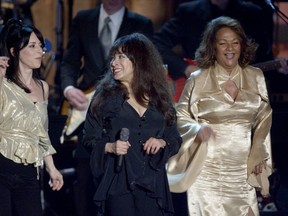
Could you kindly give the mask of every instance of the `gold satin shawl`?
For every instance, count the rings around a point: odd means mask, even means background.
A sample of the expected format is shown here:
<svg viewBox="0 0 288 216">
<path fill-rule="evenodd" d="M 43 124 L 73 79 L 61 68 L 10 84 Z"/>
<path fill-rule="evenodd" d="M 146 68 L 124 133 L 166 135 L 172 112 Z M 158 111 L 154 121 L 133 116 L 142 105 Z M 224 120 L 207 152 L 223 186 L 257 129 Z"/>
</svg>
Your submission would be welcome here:
<svg viewBox="0 0 288 216">
<path fill-rule="evenodd" d="M 170 188 L 171 192 L 184 192 L 188 190 L 198 176 L 205 161 L 207 150 L 207 143 L 201 143 L 195 138 L 198 132 L 201 124 L 209 124 L 209 122 L 198 122 L 198 109 L 197 102 L 206 95 L 212 96 L 222 92 L 220 85 L 219 74 L 224 69 L 216 63 L 216 65 L 206 70 L 200 70 L 193 73 L 186 83 L 179 101 L 176 105 L 177 115 L 177 121 L 178 129 L 182 137 L 183 142 L 177 154 L 170 158 L 167 164 L 167 169 Z M 251 148 L 247 163 L 248 183 L 256 188 L 260 188 L 262 195 L 266 196 L 269 195 L 269 186 L 268 177 L 271 173 L 272 164 L 271 155 L 270 131 L 272 119 L 272 110 L 269 103 L 265 80 L 262 70 L 249 66 L 243 70 L 238 64 L 233 73 L 238 74 L 234 81 L 239 89 L 239 91 L 250 92 L 261 96 L 261 104 L 258 110 L 258 113 L 252 129 L 252 139 Z M 266 159 L 267 163 L 267 168 L 260 175 L 256 176 L 250 173 L 255 166 Z M 213 107 L 207 107 L 207 109 L 213 109 Z"/>
</svg>

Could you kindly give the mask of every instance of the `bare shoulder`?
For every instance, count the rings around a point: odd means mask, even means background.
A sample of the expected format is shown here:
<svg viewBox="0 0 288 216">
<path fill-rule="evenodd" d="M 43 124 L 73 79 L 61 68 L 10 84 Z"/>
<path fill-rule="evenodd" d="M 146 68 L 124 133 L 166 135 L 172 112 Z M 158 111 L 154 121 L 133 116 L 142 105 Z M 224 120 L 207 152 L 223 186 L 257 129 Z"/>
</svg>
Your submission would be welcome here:
<svg viewBox="0 0 288 216">
<path fill-rule="evenodd" d="M 49 96 L 49 86 L 47 82 L 43 80 L 41 80 L 41 81 L 43 85 L 44 92 L 45 100 L 47 100 Z"/>
</svg>

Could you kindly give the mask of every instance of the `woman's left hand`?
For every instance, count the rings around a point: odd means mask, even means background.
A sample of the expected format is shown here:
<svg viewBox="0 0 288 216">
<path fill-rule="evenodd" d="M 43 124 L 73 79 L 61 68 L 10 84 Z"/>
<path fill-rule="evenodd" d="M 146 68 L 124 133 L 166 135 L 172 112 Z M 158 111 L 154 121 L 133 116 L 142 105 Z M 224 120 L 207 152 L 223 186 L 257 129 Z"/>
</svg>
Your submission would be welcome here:
<svg viewBox="0 0 288 216">
<path fill-rule="evenodd" d="M 56 191 L 55 190 L 59 191 L 62 187 L 64 184 L 63 177 L 61 173 L 56 169 L 52 169 L 54 170 L 48 172 L 50 176 L 49 185 L 52 189 L 52 190 Z"/>
<path fill-rule="evenodd" d="M 266 169 L 266 161 L 262 161 L 262 162 L 255 166 L 252 172 L 253 173 L 256 175 L 260 174 L 261 172 L 262 174 L 263 168 Z"/>
<path fill-rule="evenodd" d="M 143 146 L 144 152 L 145 150 L 147 154 L 156 154 L 159 150 L 160 148 L 164 148 L 166 146 L 166 142 L 162 139 L 159 139 L 153 137 L 149 138 L 144 144 Z"/>
</svg>

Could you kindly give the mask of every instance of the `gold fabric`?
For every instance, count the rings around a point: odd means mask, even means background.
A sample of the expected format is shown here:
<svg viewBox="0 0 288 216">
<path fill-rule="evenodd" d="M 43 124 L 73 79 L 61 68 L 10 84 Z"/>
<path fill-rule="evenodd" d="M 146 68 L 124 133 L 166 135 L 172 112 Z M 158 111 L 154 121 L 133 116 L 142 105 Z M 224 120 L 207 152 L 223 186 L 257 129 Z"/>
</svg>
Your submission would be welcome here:
<svg viewBox="0 0 288 216">
<path fill-rule="evenodd" d="M 4 78 L 1 85 L 0 96 L 0 153 L 7 158 L 12 160 L 17 163 L 30 164 L 34 164 L 35 166 L 39 166 L 43 164 L 43 157 L 52 154 L 56 152 L 52 146 L 48 134 L 47 102 L 48 101 L 38 102 L 34 103 L 28 95 L 19 87 L 16 84 L 9 82 Z"/>
<path fill-rule="evenodd" d="M 193 73 L 186 83 L 178 104 L 176 105 L 178 121 L 178 128 L 183 139 L 182 145 L 178 153 L 169 160 L 167 166 L 169 183 L 172 192 L 182 192 L 187 191 L 190 215 L 231 216 L 231 215 L 246 216 L 250 206 L 255 215 L 259 215 L 256 196 L 255 188 L 259 188 L 264 196 L 268 195 L 269 191 L 268 177 L 271 173 L 271 155 L 270 130 L 272 119 L 272 110 L 269 103 L 264 75 L 261 70 L 249 66 L 243 69 L 238 65 L 229 76 L 221 66 L 216 63 L 214 67 Z M 200 143 L 196 136 L 201 124 L 208 124 L 215 133 L 215 139 L 211 138 L 206 143 Z M 238 95 L 234 100 L 220 85 L 231 79 L 239 89 Z M 257 176 L 251 173 L 254 167 L 263 160 L 267 160 L 267 169 Z"/>
</svg>

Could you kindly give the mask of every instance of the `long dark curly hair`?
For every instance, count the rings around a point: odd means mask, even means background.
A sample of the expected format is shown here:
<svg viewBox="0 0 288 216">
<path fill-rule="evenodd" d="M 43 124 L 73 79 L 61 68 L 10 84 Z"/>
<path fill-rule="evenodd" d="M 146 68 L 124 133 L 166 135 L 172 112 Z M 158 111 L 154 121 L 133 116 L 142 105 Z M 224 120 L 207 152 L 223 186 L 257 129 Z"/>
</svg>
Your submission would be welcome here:
<svg viewBox="0 0 288 216">
<path fill-rule="evenodd" d="M 235 19 L 229 18 L 231 17 L 223 16 L 216 18 L 209 22 L 203 34 L 202 40 L 195 54 L 195 59 L 197 63 L 200 68 L 208 68 L 214 64 L 216 60 L 216 35 L 219 30 L 223 28 L 229 28 L 233 31 L 239 36 L 241 48 L 241 53 L 238 62 L 241 67 L 244 68 L 254 60 L 256 52 L 258 45 L 254 40 L 247 37 L 240 23 Z"/>
<path fill-rule="evenodd" d="M 40 41 L 42 45 L 43 51 L 45 45 L 43 37 L 41 33 L 38 29 L 31 25 L 24 25 L 21 20 L 13 19 L 13 18 L 8 20 L 1 32 L 0 37 L 0 49 L 1 55 L 9 57 L 9 66 L 6 72 L 6 78 L 10 81 L 15 83 L 27 93 L 31 92 L 29 88 L 22 82 L 20 78 L 19 64 L 20 58 L 19 60 L 20 51 L 28 45 L 31 34 L 34 32 Z M 40 84 L 41 75 L 40 74 L 40 68 L 38 69 L 33 69 L 33 78 L 36 82 L 36 83 Z M 13 48 L 13 54 L 10 52 L 11 48 Z"/>
<path fill-rule="evenodd" d="M 131 88 L 137 102 L 143 106 L 147 107 L 148 100 L 156 105 L 162 114 L 163 114 L 168 125 L 172 124 L 176 119 L 176 113 L 168 86 L 162 59 L 158 51 L 150 40 L 142 34 L 138 33 L 134 33 L 122 37 L 115 41 L 110 51 L 110 59 L 112 60 L 116 54 L 123 53 L 129 58 L 133 65 L 134 71 L 133 79 L 131 83 Z M 128 99 L 129 97 L 127 88 L 119 81 L 114 79 L 111 69 L 109 69 L 102 80 L 97 84 L 96 92 L 98 92 L 91 102 L 91 110 L 94 116 L 96 116 L 101 107 L 110 96 L 121 93 L 124 99 Z"/>
</svg>

